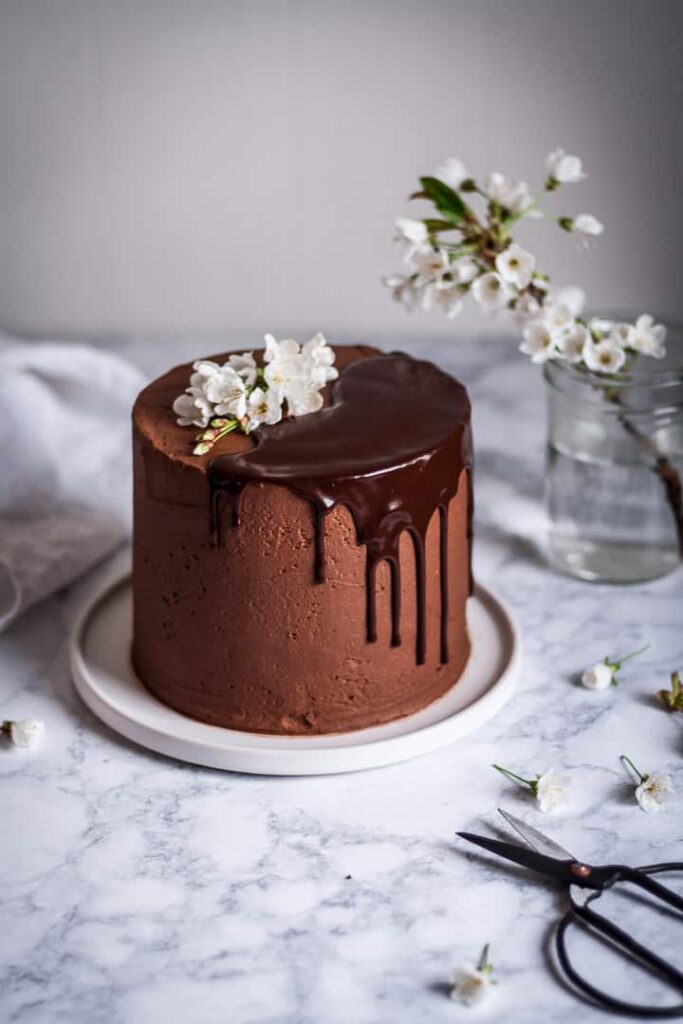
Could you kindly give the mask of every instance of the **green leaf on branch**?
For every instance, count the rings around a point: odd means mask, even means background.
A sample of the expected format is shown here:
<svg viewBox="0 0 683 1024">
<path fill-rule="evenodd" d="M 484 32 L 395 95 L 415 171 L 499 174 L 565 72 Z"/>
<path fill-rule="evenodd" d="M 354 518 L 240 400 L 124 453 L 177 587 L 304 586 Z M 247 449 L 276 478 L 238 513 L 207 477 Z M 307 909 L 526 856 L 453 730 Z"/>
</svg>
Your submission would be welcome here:
<svg viewBox="0 0 683 1024">
<path fill-rule="evenodd" d="M 434 219 L 429 218 L 424 220 L 427 231 L 431 234 L 435 234 L 443 231 L 454 230 L 455 226 L 452 222 L 446 220 Z"/>
<path fill-rule="evenodd" d="M 438 179 L 431 177 L 421 177 L 420 181 L 424 197 L 432 201 L 441 215 L 449 221 L 451 225 L 458 225 L 467 212 L 466 205 L 457 193 L 447 185 Z"/>
</svg>

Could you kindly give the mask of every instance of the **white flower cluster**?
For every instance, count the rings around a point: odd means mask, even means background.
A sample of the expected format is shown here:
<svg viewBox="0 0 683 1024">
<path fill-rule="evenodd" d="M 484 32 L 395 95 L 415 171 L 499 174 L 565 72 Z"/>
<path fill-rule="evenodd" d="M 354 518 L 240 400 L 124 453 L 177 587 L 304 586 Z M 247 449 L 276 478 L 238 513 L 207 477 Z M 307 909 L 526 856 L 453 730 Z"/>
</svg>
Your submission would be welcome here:
<svg viewBox="0 0 683 1024">
<path fill-rule="evenodd" d="M 568 303 L 560 297 L 546 299 L 523 327 L 523 340 L 519 349 L 530 357 L 533 363 L 541 363 L 551 359 L 561 359 L 573 364 L 584 364 L 588 370 L 598 373 L 615 374 L 623 369 L 629 355 L 639 353 L 659 359 L 665 356 L 665 326 L 655 323 L 653 317 L 647 314 L 641 315 L 634 325 L 595 319 L 586 323 L 575 314 L 581 310 L 572 309 Z"/>
<path fill-rule="evenodd" d="M 439 309 L 451 319 L 459 313 L 469 292 L 485 312 L 508 312 L 523 329 L 521 349 L 537 364 L 553 358 L 583 365 L 592 372 L 613 374 L 621 371 L 629 357 L 639 353 L 658 358 L 664 357 L 665 328 L 644 313 L 634 325 L 583 320 L 580 315 L 585 297 L 579 289 L 565 289 L 555 295 L 549 293 L 547 276 L 538 271 L 535 257 L 510 238 L 510 228 L 523 217 L 543 216 L 527 184 L 494 172 L 479 187 L 458 158 L 450 157 L 435 169 L 434 177 L 421 179 L 423 190 L 415 195 L 433 200 L 442 220 L 401 218 L 396 221 L 397 238 L 405 247 L 406 272 L 383 279 L 395 299 L 408 308 Z M 546 159 L 545 193 L 554 192 L 561 184 L 576 184 L 585 178 L 581 159 L 558 148 Z M 592 214 L 551 218 L 585 245 L 605 229 Z M 486 201 L 486 218 L 479 218 L 462 197 L 472 192 Z"/>
<path fill-rule="evenodd" d="M 236 428 L 247 434 L 263 424 L 276 424 L 286 414 L 300 416 L 318 411 L 323 405 L 322 389 L 339 375 L 334 365 L 336 355 L 322 334 L 318 333 L 302 346 L 289 338 L 278 342 L 272 334 L 265 335 L 264 368 L 258 367 L 252 353 L 232 354 L 223 365 L 207 360 L 194 362 L 189 387 L 172 404 L 180 425 L 203 428 L 193 453 L 205 454 L 219 438 Z"/>
</svg>

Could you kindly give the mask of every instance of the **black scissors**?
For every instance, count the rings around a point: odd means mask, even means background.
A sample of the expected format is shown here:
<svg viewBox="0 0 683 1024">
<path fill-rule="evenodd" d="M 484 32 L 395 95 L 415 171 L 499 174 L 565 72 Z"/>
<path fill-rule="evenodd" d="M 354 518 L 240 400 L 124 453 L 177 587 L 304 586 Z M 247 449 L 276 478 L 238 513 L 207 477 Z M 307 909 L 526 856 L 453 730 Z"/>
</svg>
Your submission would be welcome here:
<svg viewBox="0 0 683 1024">
<path fill-rule="evenodd" d="M 683 871 L 683 862 L 663 863 L 634 868 L 623 865 L 594 866 L 581 861 L 536 829 L 500 808 L 500 814 L 525 842 L 526 846 L 465 832 L 457 832 L 460 837 L 504 858 L 553 879 L 568 891 L 569 909 L 559 923 L 556 935 L 556 946 L 559 963 L 567 979 L 582 993 L 601 1006 L 623 1014 L 653 1018 L 683 1016 L 683 1002 L 673 1006 L 655 1007 L 632 1004 L 604 993 L 581 976 L 571 964 L 566 947 L 566 933 L 572 923 L 581 924 L 606 939 L 624 956 L 639 963 L 671 985 L 678 992 L 683 993 L 683 973 L 637 941 L 611 921 L 597 912 L 590 905 L 606 890 L 620 883 L 629 883 L 645 891 L 665 905 L 683 913 L 683 898 L 650 876 L 661 873 Z"/>
</svg>

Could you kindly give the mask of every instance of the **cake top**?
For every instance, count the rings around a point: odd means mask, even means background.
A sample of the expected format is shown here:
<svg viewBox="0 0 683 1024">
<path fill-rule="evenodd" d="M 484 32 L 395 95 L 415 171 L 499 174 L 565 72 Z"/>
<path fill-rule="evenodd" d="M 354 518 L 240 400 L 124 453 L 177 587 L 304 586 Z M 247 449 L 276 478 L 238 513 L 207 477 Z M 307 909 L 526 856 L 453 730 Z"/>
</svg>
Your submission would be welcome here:
<svg viewBox="0 0 683 1024">
<path fill-rule="evenodd" d="M 367 346 L 335 346 L 335 352 L 340 378 L 325 388 L 323 409 L 311 415 L 286 418 L 276 425 L 260 427 L 256 433 L 248 436 L 235 432 L 221 439 L 206 455 L 192 455 L 193 429 L 177 425 L 172 403 L 189 379 L 192 368 L 189 364 L 177 367 L 150 384 L 138 398 L 134 411 L 135 425 L 150 443 L 170 457 L 221 479 L 263 480 L 293 484 L 293 478 L 351 479 L 376 474 L 418 460 L 441 447 L 469 425 L 470 405 L 464 386 L 432 364 L 400 353 L 383 354 Z M 212 358 L 221 363 L 228 354 Z"/>
</svg>

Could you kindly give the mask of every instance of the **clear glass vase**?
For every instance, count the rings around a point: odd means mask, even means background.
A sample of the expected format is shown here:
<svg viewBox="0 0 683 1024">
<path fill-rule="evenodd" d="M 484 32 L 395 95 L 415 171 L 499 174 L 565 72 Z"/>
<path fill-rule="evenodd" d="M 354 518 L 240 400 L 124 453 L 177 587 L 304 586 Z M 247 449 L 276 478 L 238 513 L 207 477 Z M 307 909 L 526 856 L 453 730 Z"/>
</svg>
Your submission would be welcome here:
<svg viewBox="0 0 683 1024">
<path fill-rule="evenodd" d="M 561 362 L 549 361 L 545 366 L 548 413 L 546 504 L 549 520 L 549 555 L 555 567 L 586 580 L 617 583 L 645 581 L 667 574 L 680 565 L 683 554 L 683 347 L 681 330 L 669 327 L 666 360 L 639 357 L 632 371 L 605 378 Z"/>
</svg>

